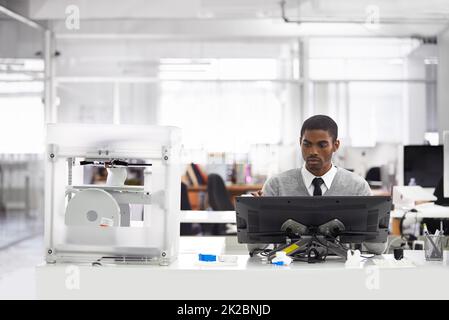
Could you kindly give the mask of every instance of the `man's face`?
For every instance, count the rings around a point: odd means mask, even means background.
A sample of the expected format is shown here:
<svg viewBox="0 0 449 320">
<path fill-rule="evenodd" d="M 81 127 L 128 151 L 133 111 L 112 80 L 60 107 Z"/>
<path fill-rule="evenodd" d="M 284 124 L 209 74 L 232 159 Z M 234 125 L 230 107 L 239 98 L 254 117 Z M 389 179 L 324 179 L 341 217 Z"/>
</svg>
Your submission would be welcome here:
<svg viewBox="0 0 449 320">
<path fill-rule="evenodd" d="M 305 160 L 307 169 L 311 172 L 317 175 L 323 175 L 330 167 L 333 153 L 337 151 L 339 147 L 339 140 L 334 141 L 328 131 L 322 130 L 306 130 L 304 133 L 300 142 L 303 159 Z"/>
</svg>

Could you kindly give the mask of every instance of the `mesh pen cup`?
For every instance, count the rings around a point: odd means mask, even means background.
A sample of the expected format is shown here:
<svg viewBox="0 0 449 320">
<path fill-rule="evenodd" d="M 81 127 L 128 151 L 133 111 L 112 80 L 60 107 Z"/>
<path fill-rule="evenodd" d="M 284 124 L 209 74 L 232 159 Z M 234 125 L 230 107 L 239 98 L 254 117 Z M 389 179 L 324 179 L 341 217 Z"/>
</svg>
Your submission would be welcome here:
<svg viewBox="0 0 449 320">
<path fill-rule="evenodd" d="M 439 261 L 443 260 L 443 244 L 444 236 L 438 235 L 437 236 L 433 235 L 426 235 L 424 245 L 425 252 L 425 256 L 426 260 L 433 261 Z"/>
</svg>

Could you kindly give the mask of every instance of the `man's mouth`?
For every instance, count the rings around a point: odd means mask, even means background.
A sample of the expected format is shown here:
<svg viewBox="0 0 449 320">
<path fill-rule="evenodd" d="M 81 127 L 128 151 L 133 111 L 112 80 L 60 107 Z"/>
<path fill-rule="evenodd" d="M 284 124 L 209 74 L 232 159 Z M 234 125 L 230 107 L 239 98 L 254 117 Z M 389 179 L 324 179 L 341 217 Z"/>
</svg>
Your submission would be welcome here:
<svg viewBox="0 0 449 320">
<path fill-rule="evenodd" d="M 318 158 L 309 158 L 308 157 L 307 162 L 317 163 L 322 161 Z"/>
</svg>

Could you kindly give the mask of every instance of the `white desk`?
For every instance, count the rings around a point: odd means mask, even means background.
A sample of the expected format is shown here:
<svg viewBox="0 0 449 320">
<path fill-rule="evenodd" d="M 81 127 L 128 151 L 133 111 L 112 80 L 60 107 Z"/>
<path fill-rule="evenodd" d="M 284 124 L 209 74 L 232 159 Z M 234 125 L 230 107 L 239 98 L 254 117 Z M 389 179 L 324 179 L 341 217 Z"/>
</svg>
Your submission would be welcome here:
<svg viewBox="0 0 449 320">
<path fill-rule="evenodd" d="M 449 207 L 442 206 L 431 204 L 423 204 L 415 207 L 418 212 L 408 212 L 406 216 L 408 218 L 449 218 Z M 402 218 L 406 210 L 394 210 L 390 212 L 390 218 Z"/>
<path fill-rule="evenodd" d="M 220 237 L 181 237 L 180 258 L 169 266 L 104 266 L 100 267 L 63 265 L 43 265 L 36 268 L 37 294 L 38 298 L 75 299 L 204 299 L 212 300 L 243 299 L 423 299 L 449 299 L 449 267 L 440 262 L 427 262 L 421 259 L 417 266 L 412 268 L 381 268 L 374 266 L 373 262 L 368 260 L 363 269 L 346 269 L 342 261 L 331 259 L 321 264 L 311 264 L 296 262 L 286 267 L 263 264 L 256 258 L 250 258 L 245 254 L 238 255 L 238 263 L 234 266 L 206 266 L 197 264 L 197 253 L 226 253 L 225 239 Z M 236 251 L 244 252 L 241 245 Z"/>
<path fill-rule="evenodd" d="M 181 213 L 181 217 L 180 219 L 181 223 L 236 223 L 236 211 L 192 211 L 182 210 Z"/>
</svg>

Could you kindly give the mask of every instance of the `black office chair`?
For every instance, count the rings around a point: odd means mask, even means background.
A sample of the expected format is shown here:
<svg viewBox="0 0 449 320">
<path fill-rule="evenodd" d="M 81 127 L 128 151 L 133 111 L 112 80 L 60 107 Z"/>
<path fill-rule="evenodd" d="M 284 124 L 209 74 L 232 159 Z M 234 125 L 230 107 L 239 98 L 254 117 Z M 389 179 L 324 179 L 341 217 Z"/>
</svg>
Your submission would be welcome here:
<svg viewBox="0 0 449 320">
<path fill-rule="evenodd" d="M 220 175 L 216 174 L 210 174 L 208 177 L 208 183 L 207 187 L 209 202 L 209 204 L 214 211 L 230 211 L 235 210 L 234 206 L 230 200 L 230 196 L 227 190 L 224 182 Z"/>
<path fill-rule="evenodd" d="M 371 187 L 381 187 L 381 168 L 379 167 L 371 167 L 367 172 L 365 178 L 365 179 Z"/>
<path fill-rule="evenodd" d="M 230 196 L 227 190 L 224 182 L 220 175 L 216 174 L 208 174 L 208 183 L 207 188 L 209 204 L 213 211 L 231 211 L 235 210 L 234 206 L 230 200 Z M 207 228 L 207 233 L 214 235 L 224 235 L 228 234 L 226 224 L 210 224 L 207 226 L 202 225 Z"/>
<path fill-rule="evenodd" d="M 197 223 L 181 223 L 180 228 L 180 234 L 181 236 L 185 236 L 198 235 L 202 233 L 201 225 Z M 181 182 L 181 210 L 192 210 L 190 202 L 188 196 L 187 186 L 185 183 Z"/>
<path fill-rule="evenodd" d="M 441 177 L 435 189 L 434 194 L 437 198 L 437 199 L 435 202 L 435 204 L 445 206 L 449 206 L 449 198 L 445 198 L 444 195 L 444 177 Z"/>
</svg>

